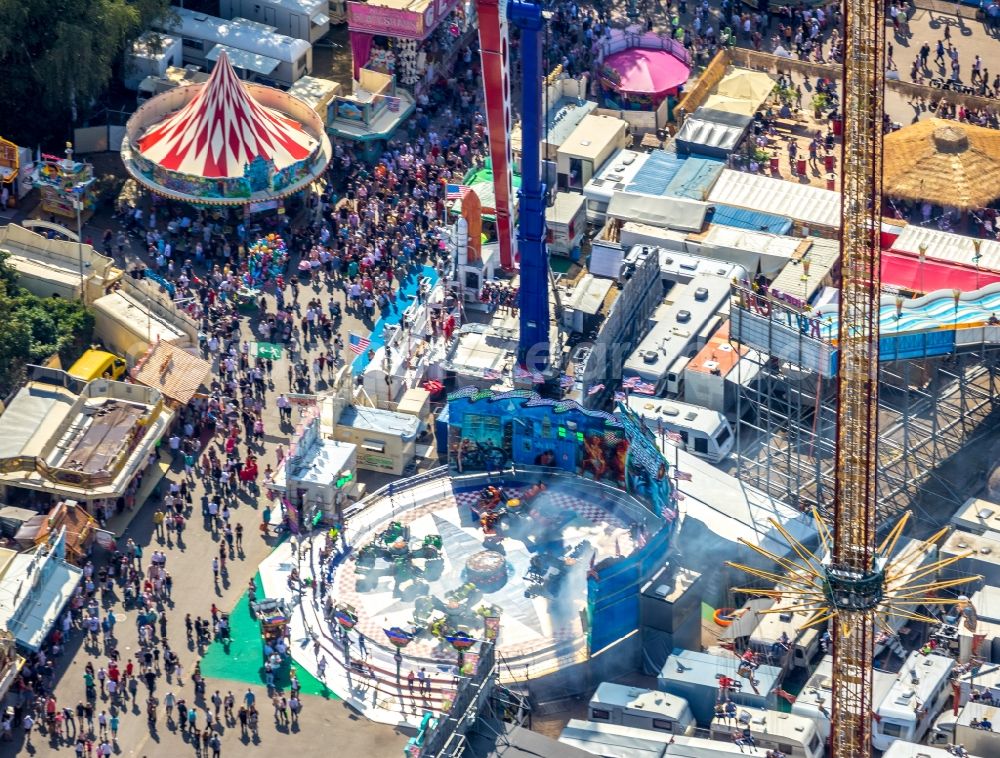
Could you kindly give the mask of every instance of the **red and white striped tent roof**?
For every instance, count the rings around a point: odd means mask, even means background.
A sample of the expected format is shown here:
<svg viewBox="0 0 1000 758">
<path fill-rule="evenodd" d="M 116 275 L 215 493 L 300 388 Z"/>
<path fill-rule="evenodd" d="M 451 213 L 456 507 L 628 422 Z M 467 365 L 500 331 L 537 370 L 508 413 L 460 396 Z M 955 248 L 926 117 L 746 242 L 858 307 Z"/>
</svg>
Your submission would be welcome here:
<svg viewBox="0 0 1000 758">
<path fill-rule="evenodd" d="M 234 72 L 224 51 L 220 56 L 210 77 L 196 97 L 180 110 L 152 128 L 139 139 L 139 150 L 143 156 L 170 171 L 208 178 L 238 178 L 244 175 L 245 166 L 258 156 L 271 160 L 278 170 L 305 159 L 316 149 L 318 141 L 307 133 L 300 123 L 255 101 Z"/>
</svg>

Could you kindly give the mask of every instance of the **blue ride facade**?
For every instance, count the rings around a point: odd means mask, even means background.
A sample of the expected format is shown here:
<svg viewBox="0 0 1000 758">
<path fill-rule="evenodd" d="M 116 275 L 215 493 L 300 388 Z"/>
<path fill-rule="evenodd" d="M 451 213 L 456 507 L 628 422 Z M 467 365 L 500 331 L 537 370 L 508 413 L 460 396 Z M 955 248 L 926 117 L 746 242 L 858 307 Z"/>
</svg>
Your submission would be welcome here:
<svg viewBox="0 0 1000 758">
<path fill-rule="evenodd" d="M 454 487 L 461 490 L 463 478 L 474 479 L 479 488 L 484 472 L 498 488 L 541 487 L 549 480 L 562 482 L 584 494 L 587 501 L 635 526 L 635 548 L 629 553 L 606 558 L 590 568 L 587 577 L 588 650 L 592 657 L 616 645 L 640 629 L 639 589 L 665 562 L 676 517 L 669 467 L 652 434 L 630 410 L 621 405 L 615 414 L 585 409 L 572 401 L 546 399 L 525 389 L 499 393 L 469 387 L 449 396 L 448 458 Z M 544 497 L 533 506 L 538 522 L 560 517 L 546 512 Z M 548 550 L 552 543 L 540 540 L 538 550 Z M 568 522 L 573 514 L 560 514 Z"/>
</svg>

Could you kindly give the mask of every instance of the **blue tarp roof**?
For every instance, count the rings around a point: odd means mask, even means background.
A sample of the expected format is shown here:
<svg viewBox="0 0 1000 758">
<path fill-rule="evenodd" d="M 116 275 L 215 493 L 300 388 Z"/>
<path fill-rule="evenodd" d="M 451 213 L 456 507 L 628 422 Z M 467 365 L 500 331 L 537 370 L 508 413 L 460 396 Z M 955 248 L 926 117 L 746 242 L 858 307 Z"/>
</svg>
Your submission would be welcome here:
<svg viewBox="0 0 1000 758">
<path fill-rule="evenodd" d="M 674 153 L 661 150 L 653 150 L 632 181 L 626 188 L 626 192 L 646 194 L 656 196 L 663 196 L 666 192 L 668 186 L 678 173 L 685 162 L 685 158 Z"/>
<path fill-rule="evenodd" d="M 703 201 L 707 199 L 709 192 L 721 173 L 725 165 L 723 161 L 711 158 L 695 157 L 691 156 L 685 159 L 677 172 L 667 187 L 666 193 L 671 196 Z"/>
<path fill-rule="evenodd" d="M 724 167 L 724 161 L 711 158 L 682 156 L 676 153 L 662 150 L 653 150 L 632 181 L 626 188 L 626 192 L 646 194 L 656 196 L 669 196 L 704 201 L 712 186 Z"/>
<path fill-rule="evenodd" d="M 791 219 L 762 212 L 724 205 L 715 205 L 713 210 L 706 217 L 706 221 L 747 230 L 760 231 L 781 235 L 788 234 L 792 226 Z"/>
</svg>

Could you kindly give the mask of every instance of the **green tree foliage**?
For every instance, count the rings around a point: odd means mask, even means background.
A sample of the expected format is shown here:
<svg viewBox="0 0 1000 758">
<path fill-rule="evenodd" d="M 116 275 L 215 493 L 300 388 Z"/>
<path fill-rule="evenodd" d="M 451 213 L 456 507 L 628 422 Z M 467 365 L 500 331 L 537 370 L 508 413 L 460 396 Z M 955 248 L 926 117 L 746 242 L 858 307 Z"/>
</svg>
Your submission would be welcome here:
<svg viewBox="0 0 1000 758">
<path fill-rule="evenodd" d="M 113 72 L 120 69 L 125 47 L 148 27 L 151 21 L 168 12 L 169 0 L 0 0 L 0 101 L 5 105 L 0 111 L 0 134 L 30 147 L 52 135 L 68 134 L 70 115 L 75 107 L 81 118 L 106 90 Z"/>
<path fill-rule="evenodd" d="M 43 363 L 57 353 L 64 366 L 70 365 L 91 343 L 94 324 L 93 315 L 79 302 L 52 297 L 43 298 L 28 292 L 16 284 L 16 275 L 6 263 L 6 254 L 0 254 L 0 397 L 7 397 L 23 379 L 25 365 Z"/>
</svg>

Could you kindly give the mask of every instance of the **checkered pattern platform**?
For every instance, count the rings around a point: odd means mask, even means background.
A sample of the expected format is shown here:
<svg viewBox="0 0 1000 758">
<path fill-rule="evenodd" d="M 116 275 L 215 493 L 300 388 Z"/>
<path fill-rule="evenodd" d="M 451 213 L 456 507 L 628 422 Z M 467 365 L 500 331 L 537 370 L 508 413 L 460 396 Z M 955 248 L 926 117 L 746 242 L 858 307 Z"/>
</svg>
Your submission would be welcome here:
<svg viewBox="0 0 1000 758">
<path fill-rule="evenodd" d="M 536 501 L 546 497 L 558 510 L 572 511 L 594 524 L 606 524 L 614 528 L 628 529 L 629 525 L 616 515 L 610 512 L 599 503 L 585 500 L 569 492 L 547 490 L 537 496 Z M 480 489 L 469 491 L 457 492 L 454 496 L 456 501 L 461 508 L 469 509 L 479 501 Z M 504 494 L 511 498 L 523 498 L 529 487 L 503 487 Z"/>
</svg>

